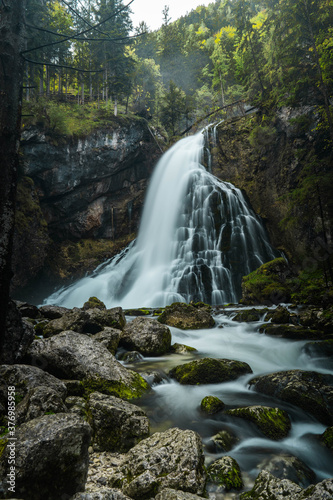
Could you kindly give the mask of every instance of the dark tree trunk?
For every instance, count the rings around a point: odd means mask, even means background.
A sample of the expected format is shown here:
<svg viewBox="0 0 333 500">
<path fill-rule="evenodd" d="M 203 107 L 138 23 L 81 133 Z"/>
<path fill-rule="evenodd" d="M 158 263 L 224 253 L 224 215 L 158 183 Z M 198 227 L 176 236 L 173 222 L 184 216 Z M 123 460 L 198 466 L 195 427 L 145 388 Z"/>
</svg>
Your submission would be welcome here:
<svg viewBox="0 0 333 500">
<path fill-rule="evenodd" d="M 0 5 L 0 145 L 1 157 L 0 180 L 0 358 L 4 341 L 6 318 L 8 305 L 10 280 L 12 275 L 11 266 L 11 255 L 14 224 L 18 161 L 18 151 L 20 131 L 20 124 L 24 62 L 20 54 L 24 47 L 24 22 L 25 0 L 4 0 Z"/>
</svg>

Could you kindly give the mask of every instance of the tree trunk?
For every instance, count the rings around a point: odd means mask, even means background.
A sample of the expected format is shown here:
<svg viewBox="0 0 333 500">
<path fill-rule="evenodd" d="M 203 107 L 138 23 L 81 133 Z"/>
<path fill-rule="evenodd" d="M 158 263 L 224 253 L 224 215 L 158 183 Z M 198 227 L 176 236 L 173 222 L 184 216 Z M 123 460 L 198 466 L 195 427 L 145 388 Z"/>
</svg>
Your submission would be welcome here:
<svg viewBox="0 0 333 500">
<path fill-rule="evenodd" d="M 20 126 L 24 64 L 24 60 L 19 54 L 24 48 L 25 0 L 6 0 L 0 4 L 0 59 L 1 63 L 0 80 L 0 144 L 1 158 L 0 181 L 0 306 L 0 357 L 1 357 L 5 334 L 6 317 L 8 308 L 9 290 L 12 273 L 11 266 L 11 259 L 14 225 L 18 162 L 18 151 L 20 132 Z"/>
</svg>

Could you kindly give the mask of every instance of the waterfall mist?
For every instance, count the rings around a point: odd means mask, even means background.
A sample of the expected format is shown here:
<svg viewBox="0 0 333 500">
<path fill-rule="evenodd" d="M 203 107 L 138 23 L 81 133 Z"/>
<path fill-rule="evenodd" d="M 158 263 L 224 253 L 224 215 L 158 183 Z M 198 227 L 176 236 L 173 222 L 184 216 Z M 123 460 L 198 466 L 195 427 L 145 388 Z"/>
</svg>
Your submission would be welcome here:
<svg viewBox="0 0 333 500">
<path fill-rule="evenodd" d="M 264 263 L 276 257 L 277 253 L 272 247 L 260 218 L 254 213 L 241 192 L 230 183 L 222 182 L 205 169 L 203 162 L 205 135 L 202 131 L 193 136 L 182 139 L 163 155 L 156 166 L 148 190 L 138 236 L 134 245 L 95 271 L 91 276 L 84 278 L 67 288 L 56 292 L 47 299 L 45 303 L 63 305 L 67 307 L 81 306 L 91 296 L 96 296 L 109 307 L 120 306 L 125 308 L 165 306 L 175 301 L 203 301 L 214 305 L 239 301 L 241 293 L 241 278 Z"/>
</svg>

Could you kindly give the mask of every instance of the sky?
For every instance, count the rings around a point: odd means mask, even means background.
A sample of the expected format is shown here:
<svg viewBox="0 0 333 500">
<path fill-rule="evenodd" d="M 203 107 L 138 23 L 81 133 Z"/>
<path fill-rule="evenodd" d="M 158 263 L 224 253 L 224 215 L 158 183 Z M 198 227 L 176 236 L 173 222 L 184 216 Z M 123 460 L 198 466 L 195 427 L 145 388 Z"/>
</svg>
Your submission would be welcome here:
<svg viewBox="0 0 333 500">
<path fill-rule="evenodd" d="M 169 8 L 169 16 L 172 22 L 194 9 L 200 5 L 207 5 L 214 2 L 214 0 L 134 0 L 130 7 L 133 12 L 132 16 L 133 27 L 137 27 L 141 21 L 145 21 L 150 29 L 151 30 L 156 30 L 161 26 L 163 17 L 162 12 L 166 4 Z M 124 4 L 129 3 L 125 1 Z"/>
</svg>

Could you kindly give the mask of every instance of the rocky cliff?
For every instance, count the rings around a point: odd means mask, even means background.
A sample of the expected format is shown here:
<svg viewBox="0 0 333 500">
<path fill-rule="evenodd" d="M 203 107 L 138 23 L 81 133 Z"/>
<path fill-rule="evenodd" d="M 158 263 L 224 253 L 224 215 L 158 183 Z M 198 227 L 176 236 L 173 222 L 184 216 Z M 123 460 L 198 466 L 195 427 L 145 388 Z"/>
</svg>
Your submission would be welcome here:
<svg viewBox="0 0 333 500">
<path fill-rule="evenodd" d="M 13 290 L 17 289 L 26 284 L 44 268 L 48 279 L 67 278 L 71 275 L 79 275 L 96 266 L 103 258 L 108 257 L 122 245 L 131 240 L 137 230 L 145 192 L 151 173 L 161 151 L 145 119 L 120 117 L 112 128 L 99 129 L 84 138 L 56 136 L 35 128 L 23 131 L 21 145 L 24 178 L 21 183 L 18 199 L 18 215 L 20 223 L 17 228 L 15 248 Z M 27 219 L 27 204 L 36 208 L 34 221 Z M 30 256 L 37 254 L 33 263 Z M 65 269 L 71 259 L 70 269 Z M 29 238 L 25 237 L 29 227 Z M 119 246 L 114 243 L 120 240 Z"/>
</svg>

